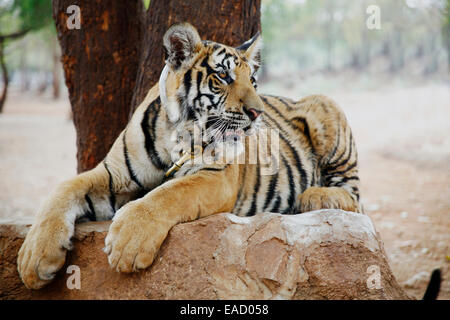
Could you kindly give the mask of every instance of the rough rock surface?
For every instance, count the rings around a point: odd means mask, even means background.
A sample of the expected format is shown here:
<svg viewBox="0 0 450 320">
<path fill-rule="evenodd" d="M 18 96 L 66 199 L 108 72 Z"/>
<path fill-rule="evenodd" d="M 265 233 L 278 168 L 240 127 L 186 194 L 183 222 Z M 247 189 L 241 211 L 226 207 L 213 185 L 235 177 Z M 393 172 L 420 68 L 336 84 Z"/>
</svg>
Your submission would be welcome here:
<svg viewBox="0 0 450 320">
<path fill-rule="evenodd" d="M 78 225 L 74 241 L 75 249 L 68 254 L 66 264 L 49 286 L 37 291 L 26 289 L 19 278 L 16 266 L 17 253 L 30 226 L 0 225 L 0 299 L 410 299 L 400 287 L 391 271 L 381 242 L 368 216 L 336 210 L 323 210 L 298 215 L 286 216 L 270 213 L 259 214 L 253 217 L 243 218 L 224 213 L 196 221 L 175 226 L 170 232 L 152 266 L 147 270 L 132 274 L 119 274 L 109 268 L 106 255 L 102 251 L 109 222 L 97 222 Z M 67 285 L 73 275 L 66 273 L 69 264 L 80 267 L 81 289 L 69 289 Z"/>
</svg>

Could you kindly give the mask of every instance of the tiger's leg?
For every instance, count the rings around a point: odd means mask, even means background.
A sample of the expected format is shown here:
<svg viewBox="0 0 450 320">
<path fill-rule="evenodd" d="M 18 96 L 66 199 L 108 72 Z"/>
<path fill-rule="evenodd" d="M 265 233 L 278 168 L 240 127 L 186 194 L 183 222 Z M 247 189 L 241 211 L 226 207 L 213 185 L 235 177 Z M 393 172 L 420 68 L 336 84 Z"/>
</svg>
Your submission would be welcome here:
<svg viewBox="0 0 450 320">
<path fill-rule="evenodd" d="M 178 223 L 190 221 L 216 213 L 223 212 L 230 212 L 235 204 L 238 190 L 238 165 L 229 165 L 220 170 L 201 170 L 197 173 L 169 181 L 151 191 L 143 198 L 130 202 L 119 210 L 114 218 L 105 241 L 105 251 L 108 255 L 108 260 L 112 268 L 120 272 L 130 272 L 145 268 L 151 265 L 161 245 L 171 228 Z"/>
<path fill-rule="evenodd" d="M 359 182 L 356 147 L 351 130 L 341 109 L 331 100 L 322 96 L 312 96 L 310 101 L 306 101 L 302 109 L 306 112 L 306 119 L 308 119 L 309 130 L 313 151 L 317 160 L 317 174 L 318 178 L 316 184 L 305 190 L 298 198 L 298 208 L 300 212 L 322 209 L 330 209 L 334 208 L 349 211 L 362 212 L 359 200 Z"/>
<path fill-rule="evenodd" d="M 90 220 L 110 220 L 122 205 L 160 184 L 164 176 L 165 171 L 160 162 L 155 162 L 153 158 L 160 160 L 161 153 L 154 148 L 153 136 L 147 132 L 149 123 L 155 123 L 155 119 L 165 119 L 159 115 L 162 109 L 157 98 L 159 91 L 158 86 L 154 86 L 148 93 L 145 99 L 134 113 L 132 118 L 126 128 L 115 141 L 104 161 L 95 168 L 61 184 L 50 196 L 39 211 L 35 222 L 27 235 L 18 255 L 18 271 L 23 281 L 28 288 L 38 289 L 51 281 L 55 273 L 64 265 L 66 251 L 71 248 L 71 238 L 74 233 L 75 223 L 78 219 L 86 217 Z M 152 146 L 149 151 L 147 144 Z"/>
<path fill-rule="evenodd" d="M 66 251 L 71 249 L 71 239 L 74 233 L 75 224 L 77 220 L 87 218 L 91 220 L 110 220 L 114 215 L 116 210 L 124 202 L 128 201 L 139 190 L 139 186 L 133 181 L 126 164 L 127 160 L 124 153 L 124 136 L 127 132 L 123 132 L 116 141 L 104 161 L 92 170 L 83 173 L 68 181 L 61 183 L 49 197 L 38 212 L 35 222 L 28 233 L 18 255 L 18 271 L 25 285 L 29 288 L 36 289 L 40 288 L 52 280 L 55 274 L 63 265 L 65 261 Z"/>
<path fill-rule="evenodd" d="M 36 219 L 27 235 L 18 255 L 18 268 L 19 274 L 27 288 L 38 289 L 52 280 L 55 274 L 64 265 L 66 252 L 71 249 L 71 238 L 74 233 L 74 224 L 77 218 L 81 218 L 84 213 L 89 211 L 89 200 L 93 194 L 109 193 L 109 177 L 104 164 L 99 164 L 95 169 L 81 174 L 70 180 L 60 184 L 56 190 L 51 194 L 39 211 Z"/>
</svg>

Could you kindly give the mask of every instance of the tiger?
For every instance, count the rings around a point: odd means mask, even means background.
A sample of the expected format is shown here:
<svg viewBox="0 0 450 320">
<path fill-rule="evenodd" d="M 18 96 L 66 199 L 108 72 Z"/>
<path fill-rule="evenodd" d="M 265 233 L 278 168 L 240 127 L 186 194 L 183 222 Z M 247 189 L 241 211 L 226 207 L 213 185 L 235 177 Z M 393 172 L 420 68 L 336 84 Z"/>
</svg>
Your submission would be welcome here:
<svg viewBox="0 0 450 320">
<path fill-rule="evenodd" d="M 283 214 L 297 214 L 318 209 L 333 208 L 361 213 L 357 152 L 352 132 L 341 108 L 332 100 L 322 95 L 312 95 L 297 101 L 279 96 L 258 94 L 256 74 L 261 64 L 261 36 L 260 32 L 236 48 L 200 38 L 198 31 L 186 21 L 172 26 L 164 33 L 163 42 L 166 58 L 158 83 L 152 87 L 112 146 L 105 158 L 96 167 L 60 184 L 43 203 L 19 251 L 17 263 L 19 275 L 27 288 L 38 289 L 49 283 L 65 262 L 66 252 L 74 247 L 71 241 L 77 222 L 111 220 L 104 247 L 110 267 L 118 272 L 131 273 L 151 266 L 160 247 L 173 226 L 223 212 L 229 212 L 239 216 L 248 217 L 263 212 L 273 212 Z M 260 137 L 259 132 L 271 130 L 270 134 Z M 268 151 L 259 157 L 259 150 Z"/>
</svg>

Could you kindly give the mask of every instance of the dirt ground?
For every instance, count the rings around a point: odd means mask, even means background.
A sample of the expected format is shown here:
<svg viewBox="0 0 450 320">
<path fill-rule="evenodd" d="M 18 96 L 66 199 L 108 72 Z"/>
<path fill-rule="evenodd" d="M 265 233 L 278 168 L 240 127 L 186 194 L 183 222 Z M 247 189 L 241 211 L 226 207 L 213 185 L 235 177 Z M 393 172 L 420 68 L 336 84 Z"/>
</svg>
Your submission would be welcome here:
<svg viewBox="0 0 450 320">
<path fill-rule="evenodd" d="M 408 293 L 417 298 L 421 298 L 434 268 L 441 268 L 444 280 L 441 289 L 439 299 L 450 299 L 450 140 L 448 136 L 450 129 L 450 86 L 442 84 L 399 89 L 389 88 L 381 90 L 355 93 L 338 93 L 331 96 L 344 110 L 353 129 L 359 152 L 362 200 L 367 214 L 371 217 L 383 241 L 395 276 Z M 4 112 L 0 117 L 0 223 L 11 222 L 32 222 L 33 215 L 45 197 L 57 183 L 74 175 L 76 171 L 75 131 L 69 116 L 69 105 L 67 99 L 55 101 L 49 98 L 12 93 L 7 101 Z"/>
</svg>

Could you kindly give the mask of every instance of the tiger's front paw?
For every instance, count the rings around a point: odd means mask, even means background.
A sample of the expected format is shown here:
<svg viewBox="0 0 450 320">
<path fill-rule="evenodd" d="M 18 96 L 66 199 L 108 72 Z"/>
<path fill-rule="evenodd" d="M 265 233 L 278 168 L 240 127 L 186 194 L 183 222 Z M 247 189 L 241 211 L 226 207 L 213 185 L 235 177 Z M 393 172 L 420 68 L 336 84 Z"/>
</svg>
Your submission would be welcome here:
<svg viewBox="0 0 450 320">
<path fill-rule="evenodd" d="M 305 212 L 323 209 L 341 209 L 347 211 L 360 212 L 359 203 L 352 198 L 348 192 L 344 189 L 336 187 L 310 187 L 298 197 L 298 212 Z"/>
<path fill-rule="evenodd" d="M 106 238 L 104 251 L 108 255 L 108 259 L 110 266 L 119 272 L 131 272 L 146 268 L 151 265 L 162 243 L 166 237 L 170 228 L 165 220 L 159 220 L 143 206 L 133 203 L 129 203 L 120 209 L 113 220 Z"/>
<path fill-rule="evenodd" d="M 41 223 L 33 226 L 27 235 L 24 242 L 19 250 L 17 264 L 19 274 L 26 287 L 30 289 L 39 289 L 51 281 L 54 277 L 56 273 L 64 264 L 67 249 L 71 249 L 70 237 L 70 233 L 68 229 L 62 221 L 50 221 L 52 222 Z"/>
</svg>

